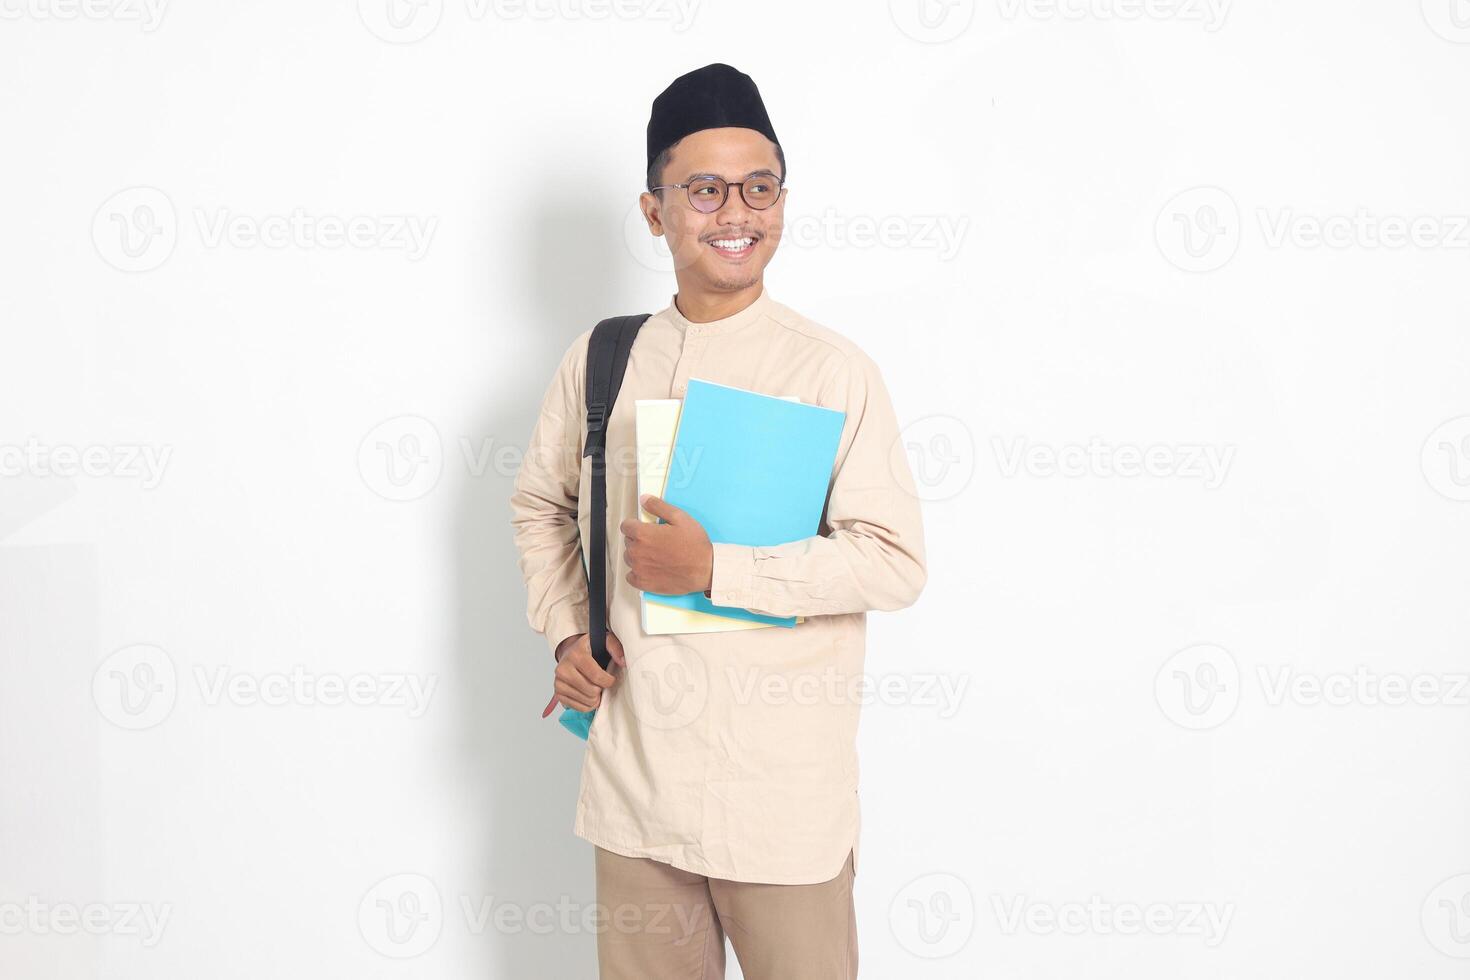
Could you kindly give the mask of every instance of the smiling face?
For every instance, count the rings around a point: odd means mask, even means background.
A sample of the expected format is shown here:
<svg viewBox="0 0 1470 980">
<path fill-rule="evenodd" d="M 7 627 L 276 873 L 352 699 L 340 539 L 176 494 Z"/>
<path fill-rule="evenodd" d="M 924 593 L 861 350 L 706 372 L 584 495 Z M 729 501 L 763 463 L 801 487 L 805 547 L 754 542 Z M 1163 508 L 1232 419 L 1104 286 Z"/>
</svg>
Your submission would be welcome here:
<svg viewBox="0 0 1470 980">
<path fill-rule="evenodd" d="M 767 172 L 784 177 L 775 145 L 760 132 L 742 128 L 714 128 L 693 133 L 675 144 L 657 184 L 687 183 L 694 176 L 719 175 L 731 184 L 724 204 L 715 212 L 704 214 L 691 205 L 685 189 L 673 188 L 641 194 L 640 205 L 652 234 L 665 236 L 672 255 L 680 294 L 723 294 L 758 287 L 779 242 L 784 218 L 785 190 L 771 207 L 758 211 L 747 206 L 737 185 L 752 173 Z"/>
</svg>

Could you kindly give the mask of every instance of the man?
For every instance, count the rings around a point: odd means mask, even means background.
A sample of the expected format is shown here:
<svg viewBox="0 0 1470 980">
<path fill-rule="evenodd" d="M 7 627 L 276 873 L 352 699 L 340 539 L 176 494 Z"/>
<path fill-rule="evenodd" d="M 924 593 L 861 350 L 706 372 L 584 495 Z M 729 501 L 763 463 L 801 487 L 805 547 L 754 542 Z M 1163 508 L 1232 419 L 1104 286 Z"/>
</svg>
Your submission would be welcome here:
<svg viewBox="0 0 1470 980">
<path fill-rule="evenodd" d="M 548 389 L 512 498 L 515 537 L 528 590 L 528 620 L 554 650 L 556 698 L 569 709 L 597 710 L 586 750 L 574 831 L 594 844 L 598 903 L 608 912 L 597 940 L 601 977 L 622 980 L 722 978 L 727 933 L 747 980 L 847 980 L 858 973 L 852 886 L 859 851 L 856 738 L 868 610 L 894 610 L 913 604 L 927 580 L 920 511 L 893 409 L 876 365 L 853 343 L 774 300 L 762 278 L 781 235 L 785 198 L 785 158 L 753 80 L 725 64 L 712 64 L 677 78 L 654 102 L 647 131 L 648 183 L 639 203 L 652 235 L 665 237 L 675 259 L 677 294 L 638 333 L 608 428 L 609 673 L 591 657 L 583 544 L 590 539 L 590 515 L 579 514 L 578 501 L 590 498 L 590 467 L 582 466 L 587 329 L 568 348 Z M 640 522 L 633 460 L 635 399 L 683 397 L 691 376 L 840 410 L 846 414 L 819 534 L 769 548 L 711 542 L 697 520 L 655 497 L 643 498 L 644 509 L 667 523 Z M 678 595 L 700 590 L 717 604 L 802 620 L 796 626 L 652 636 L 642 634 L 639 591 Z"/>
</svg>

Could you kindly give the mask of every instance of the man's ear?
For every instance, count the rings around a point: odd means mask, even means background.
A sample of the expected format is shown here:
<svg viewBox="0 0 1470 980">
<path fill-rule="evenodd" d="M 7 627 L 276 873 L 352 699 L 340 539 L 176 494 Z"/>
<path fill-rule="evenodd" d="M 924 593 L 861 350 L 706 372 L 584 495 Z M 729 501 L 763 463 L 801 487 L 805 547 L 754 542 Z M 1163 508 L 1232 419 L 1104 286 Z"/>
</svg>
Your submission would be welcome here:
<svg viewBox="0 0 1470 980">
<path fill-rule="evenodd" d="M 654 193 L 646 191 L 640 194 L 639 205 L 651 234 L 656 237 L 661 237 L 663 233 L 660 211 L 660 202 Z"/>
</svg>

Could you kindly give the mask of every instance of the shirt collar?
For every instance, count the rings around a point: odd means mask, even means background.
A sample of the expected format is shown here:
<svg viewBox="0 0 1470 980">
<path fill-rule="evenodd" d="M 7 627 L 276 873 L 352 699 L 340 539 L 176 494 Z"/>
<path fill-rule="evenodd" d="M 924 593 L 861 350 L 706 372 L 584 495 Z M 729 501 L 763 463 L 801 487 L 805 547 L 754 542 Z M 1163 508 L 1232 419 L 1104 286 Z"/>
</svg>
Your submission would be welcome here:
<svg viewBox="0 0 1470 980">
<path fill-rule="evenodd" d="M 763 282 L 760 295 L 746 307 L 727 317 L 716 320 L 699 323 L 688 320 L 679 310 L 676 301 L 677 293 L 672 297 L 667 311 L 671 322 L 683 332 L 694 335 L 729 334 L 753 323 L 773 308 L 774 302 Z"/>
</svg>

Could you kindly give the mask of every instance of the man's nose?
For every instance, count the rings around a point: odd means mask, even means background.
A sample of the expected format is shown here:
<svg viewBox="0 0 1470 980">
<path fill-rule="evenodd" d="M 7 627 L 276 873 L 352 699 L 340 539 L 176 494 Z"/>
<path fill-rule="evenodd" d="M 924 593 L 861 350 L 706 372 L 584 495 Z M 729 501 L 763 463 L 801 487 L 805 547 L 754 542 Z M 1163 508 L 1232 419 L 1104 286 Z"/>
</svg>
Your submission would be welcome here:
<svg viewBox="0 0 1470 980">
<path fill-rule="evenodd" d="M 723 224 L 745 224 L 753 214 L 753 210 L 746 203 L 743 198 L 740 185 L 732 184 L 728 188 L 725 201 L 717 212 L 717 217 Z"/>
</svg>

